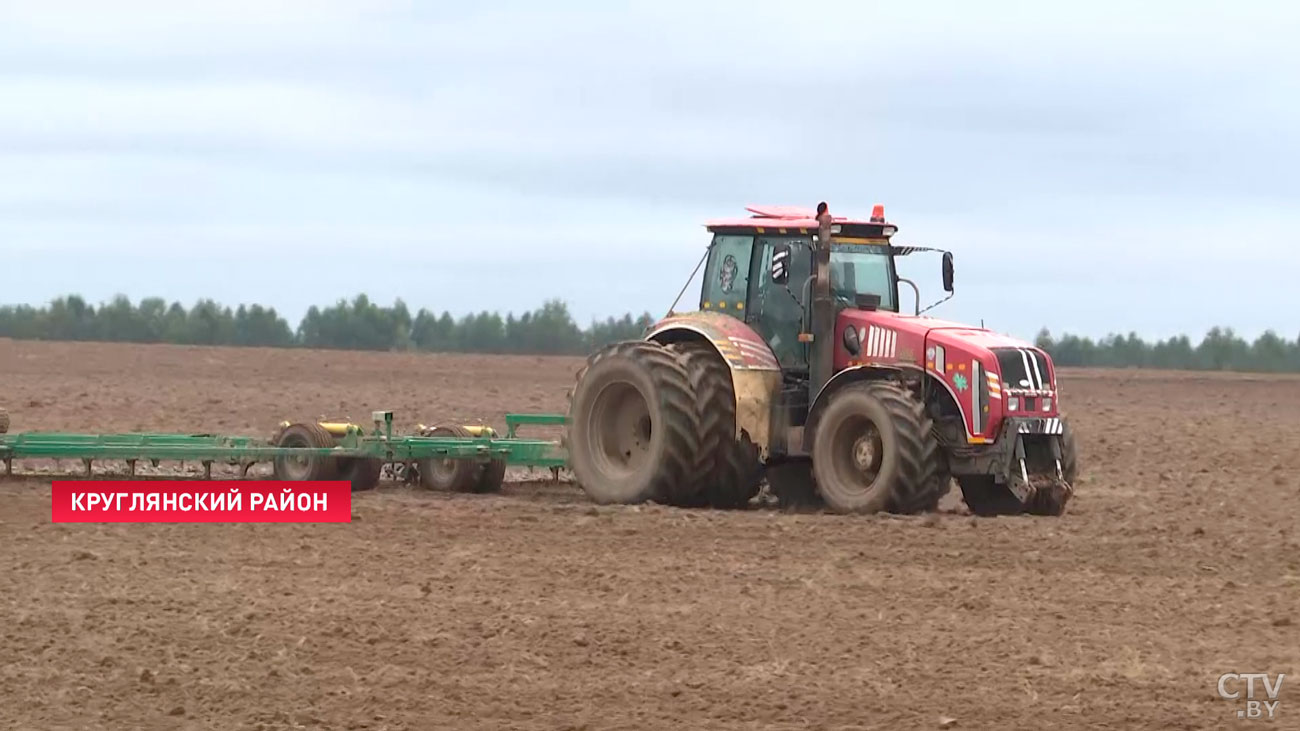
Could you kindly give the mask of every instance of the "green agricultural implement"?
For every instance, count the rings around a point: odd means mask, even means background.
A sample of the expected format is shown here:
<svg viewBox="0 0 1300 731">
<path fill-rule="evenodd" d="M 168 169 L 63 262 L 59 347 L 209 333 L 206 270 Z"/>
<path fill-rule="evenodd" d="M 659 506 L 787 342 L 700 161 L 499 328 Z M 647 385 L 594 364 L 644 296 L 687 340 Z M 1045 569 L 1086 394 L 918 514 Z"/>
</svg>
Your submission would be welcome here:
<svg viewBox="0 0 1300 731">
<path fill-rule="evenodd" d="M 52 432 L 7 433 L 9 416 L 0 409 L 0 458 L 6 475 L 12 475 L 15 460 L 80 461 L 89 476 L 95 461 L 123 461 L 133 476 L 138 463 L 188 462 L 202 465 L 205 477 L 210 477 L 213 464 L 237 465 L 243 478 L 256 463 L 270 462 L 277 480 L 348 480 L 355 491 L 376 487 L 386 465 L 396 478 L 433 488 L 464 492 L 491 492 L 500 489 L 508 466 L 550 469 L 556 477 L 566 464 L 566 454 L 558 441 L 518 436 L 519 429 L 526 426 L 563 426 L 566 417 L 552 414 L 507 414 L 505 436 L 486 426 L 443 425 L 431 428 L 419 426 L 415 435 L 394 434 L 392 411 L 372 412 L 373 428 L 343 422 L 282 422 L 271 439 L 210 434 L 154 433 L 92 434 Z"/>
</svg>

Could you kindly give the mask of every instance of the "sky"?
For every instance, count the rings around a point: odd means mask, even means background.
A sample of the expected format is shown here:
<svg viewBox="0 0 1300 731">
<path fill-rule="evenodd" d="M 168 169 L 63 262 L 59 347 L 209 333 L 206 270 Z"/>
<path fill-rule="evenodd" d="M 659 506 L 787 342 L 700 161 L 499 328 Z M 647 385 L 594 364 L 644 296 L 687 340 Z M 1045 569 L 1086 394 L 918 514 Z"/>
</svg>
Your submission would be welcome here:
<svg viewBox="0 0 1300 731">
<path fill-rule="evenodd" d="M 295 325 L 307 308 L 366 292 L 373 300 L 459 314 L 483 309 L 522 312 L 558 296 L 581 323 L 630 311 L 663 314 L 706 249 L 708 218 L 743 215 L 746 204 L 829 204 L 836 214 L 867 214 L 876 203 L 899 228 L 895 243 L 949 248 L 956 257 L 956 297 L 931 313 L 1030 338 L 1041 328 L 1096 336 L 1131 331 L 1152 338 L 1229 326 L 1249 337 L 1271 328 L 1292 339 L 1300 332 L 1295 280 L 1300 268 L 1300 3 L 1270 2 L 649 2 L 130 1 L 116 3 L 0 0 L 0 303 L 39 304 L 72 292 L 98 303 L 116 295 L 272 305 Z M 941 296 L 939 260 L 907 261 L 926 303 Z M 684 299 L 697 303 L 698 278 Z"/>
</svg>

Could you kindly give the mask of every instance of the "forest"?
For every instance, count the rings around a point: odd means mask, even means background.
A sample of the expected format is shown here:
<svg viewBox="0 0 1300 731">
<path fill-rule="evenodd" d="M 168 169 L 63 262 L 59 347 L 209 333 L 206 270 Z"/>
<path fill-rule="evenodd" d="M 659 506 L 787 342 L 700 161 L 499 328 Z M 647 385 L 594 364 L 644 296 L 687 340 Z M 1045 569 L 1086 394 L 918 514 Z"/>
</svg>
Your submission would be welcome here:
<svg viewBox="0 0 1300 731">
<path fill-rule="evenodd" d="M 391 306 L 379 306 L 363 294 L 325 307 L 311 307 L 295 329 L 274 308 L 243 304 L 233 309 L 204 298 L 188 308 L 176 301 L 169 304 L 158 298 L 145 298 L 136 305 L 123 295 L 97 307 L 74 295 L 57 298 L 45 306 L 14 305 L 0 307 L 0 337 L 23 339 L 279 347 L 491 353 L 549 354 L 582 354 L 607 342 L 638 337 L 654 319 L 649 313 L 591 322 L 585 329 L 578 326 L 564 301 L 550 300 L 537 309 L 518 315 L 484 311 L 455 317 L 445 311 L 438 315 L 424 308 L 413 315 L 400 299 Z"/>
<path fill-rule="evenodd" d="M 649 313 L 594 320 L 582 328 L 561 299 L 547 300 L 541 307 L 518 315 L 487 311 L 458 315 L 421 309 L 413 314 L 401 300 L 382 307 L 363 294 L 322 307 L 312 306 L 295 328 L 273 308 L 253 304 L 232 308 L 204 298 L 190 307 L 158 298 L 144 298 L 136 304 L 123 295 L 95 307 L 77 295 L 62 296 L 43 306 L 18 305 L 0 306 L 0 338 L 178 344 L 452 352 L 581 355 L 610 342 L 639 337 L 656 318 Z M 1035 340 L 1061 366 L 1274 372 L 1300 372 L 1300 337 L 1290 341 L 1270 330 L 1250 341 L 1226 327 L 1213 327 L 1197 343 L 1185 334 L 1151 342 L 1132 334 L 1112 334 L 1098 339 L 1070 334 L 1054 336 L 1044 328 Z"/>
</svg>

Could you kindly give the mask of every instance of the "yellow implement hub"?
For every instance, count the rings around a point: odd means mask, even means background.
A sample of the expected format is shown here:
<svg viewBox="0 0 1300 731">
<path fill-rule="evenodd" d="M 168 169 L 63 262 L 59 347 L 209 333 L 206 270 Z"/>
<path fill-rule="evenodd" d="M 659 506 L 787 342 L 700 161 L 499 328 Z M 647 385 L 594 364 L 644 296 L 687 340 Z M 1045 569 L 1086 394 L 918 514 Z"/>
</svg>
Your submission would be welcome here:
<svg viewBox="0 0 1300 731">
<path fill-rule="evenodd" d="M 462 425 L 462 428 L 473 437 L 480 437 L 485 436 L 494 437 L 498 435 L 491 427 L 483 425 Z M 417 433 L 424 434 L 431 428 L 422 423 L 416 426 Z"/>
<path fill-rule="evenodd" d="M 348 433 L 349 427 L 359 432 L 363 431 L 359 426 L 352 424 L 340 422 L 318 422 L 320 426 L 333 436 L 339 437 L 344 436 Z"/>
</svg>

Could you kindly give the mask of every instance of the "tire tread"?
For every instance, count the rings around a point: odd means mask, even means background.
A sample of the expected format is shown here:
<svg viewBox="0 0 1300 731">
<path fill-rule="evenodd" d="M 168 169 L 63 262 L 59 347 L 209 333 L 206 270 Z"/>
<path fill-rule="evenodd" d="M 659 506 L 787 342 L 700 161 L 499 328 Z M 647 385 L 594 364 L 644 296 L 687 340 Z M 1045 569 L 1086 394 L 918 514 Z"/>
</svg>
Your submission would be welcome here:
<svg viewBox="0 0 1300 731">
<path fill-rule="evenodd" d="M 700 429 L 699 448 L 694 474 L 696 478 L 695 495 L 714 508 L 733 509 L 745 506 L 757 495 L 761 487 L 762 472 L 757 453 L 736 439 L 736 411 L 735 394 L 730 369 L 710 344 L 696 341 L 686 341 L 669 346 L 684 357 L 696 395 Z"/>
</svg>

